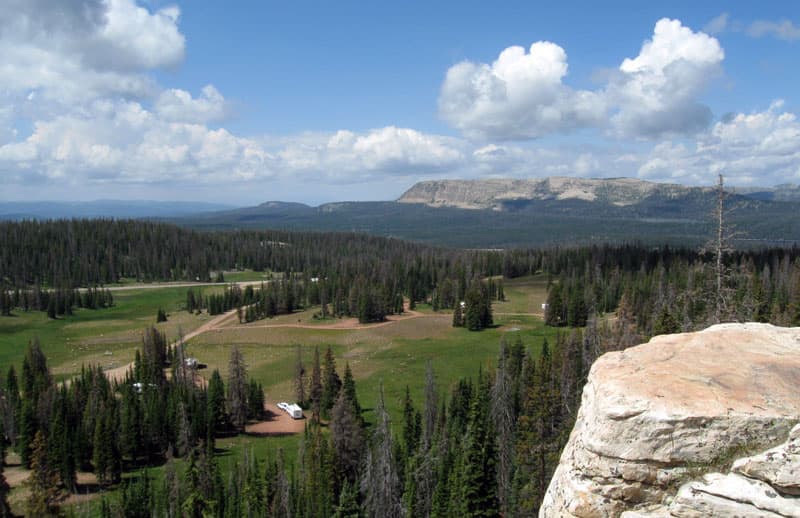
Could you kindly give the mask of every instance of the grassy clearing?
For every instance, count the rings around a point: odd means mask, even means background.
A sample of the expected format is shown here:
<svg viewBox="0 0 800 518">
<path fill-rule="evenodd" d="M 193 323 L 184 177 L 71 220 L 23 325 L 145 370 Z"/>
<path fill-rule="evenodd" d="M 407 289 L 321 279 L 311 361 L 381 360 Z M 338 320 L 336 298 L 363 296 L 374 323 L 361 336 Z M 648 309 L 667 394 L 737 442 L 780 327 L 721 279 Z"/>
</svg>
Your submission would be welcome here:
<svg viewBox="0 0 800 518">
<path fill-rule="evenodd" d="M 546 276 L 541 275 L 518 278 L 504 281 L 504 292 L 507 300 L 503 302 L 497 302 L 493 303 L 493 312 L 498 313 L 542 314 L 541 304 L 547 300 L 547 280 Z"/>
<path fill-rule="evenodd" d="M 298 344 L 305 364 L 310 371 L 315 345 L 323 355 L 327 345 L 332 346 L 341 376 L 347 361 L 353 371 L 365 417 L 371 423 L 381 383 L 384 389 L 386 403 L 396 430 L 401 426 L 401 404 L 407 384 L 417 407 L 422 407 L 426 364 L 430 361 L 436 374 L 440 393 L 446 397 L 455 381 L 463 377 L 477 378 L 479 369 L 486 373 L 494 369 L 501 337 L 513 342 L 518 335 L 534 354 L 538 354 L 543 339 L 552 340 L 556 330 L 546 327 L 537 316 L 546 297 L 546 279 L 537 276 L 507 281 L 504 287 L 508 301 L 493 304 L 497 326 L 478 333 L 451 327 L 452 312 L 433 312 L 429 306 L 421 304 L 416 309 L 422 316 L 388 324 L 356 329 L 313 329 L 293 327 L 268 328 L 262 325 L 333 323 L 337 320 L 316 321 L 312 318 L 317 308 L 241 326 L 234 321 L 232 326 L 208 332 L 191 340 L 186 351 L 210 367 L 200 372 L 208 379 L 215 367 L 226 377 L 230 348 L 235 343 L 243 353 L 251 376 L 263 384 L 268 401 L 294 400 L 293 378 Z M 192 315 L 182 310 L 187 288 L 162 288 L 115 292 L 115 308 L 96 311 L 80 310 L 71 318 L 49 321 L 44 313 L 32 313 L 0 319 L 0 365 L 20 364 L 28 340 L 38 334 L 52 369 L 62 377 L 79 370 L 81 363 L 98 363 L 103 366 L 118 366 L 132 360 L 142 329 L 155 323 L 156 310 L 161 306 L 170 314 L 169 322 L 157 325 L 172 339 L 180 326 L 187 333 L 212 317 Z M 244 449 L 251 449 L 260 460 L 282 448 L 288 463 L 297 458 L 300 436 L 270 437 L 240 436 L 217 440 L 219 468 L 226 473 L 240 458 Z M 100 499 L 75 506 L 76 512 L 92 515 Z M 165 468 L 157 467 L 148 470 L 155 484 L 162 484 Z M 230 278 L 226 271 L 226 281 L 255 280 L 250 278 Z M 208 286 L 203 293 L 223 288 Z M 259 272 L 235 272 L 249 275 Z"/>
<path fill-rule="evenodd" d="M 219 368 L 224 378 L 227 374 L 227 362 L 232 344 L 238 345 L 249 367 L 250 375 L 263 384 L 269 401 L 294 400 L 293 376 L 298 345 L 307 369 L 313 362 L 314 346 L 319 346 L 322 354 L 327 346 L 332 346 L 339 371 L 343 373 L 345 363 L 349 363 L 356 379 L 360 399 L 365 408 L 373 407 L 377 399 L 379 383 L 383 382 L 387 406 L 395 422 L 399 419 L 401 402 L 407 383 L 415 401 L 421 405 L 426 365 L 430 361 L 437 376 L 439 386 L 444 394 L 456 380 L 462 377 L 477 377 L 479 368 L 486 371 L 494 368 L 502 336 L 512 342 L 518 335 L 536 355 L 544 338 L 553 339 L 556 330 L 544 326 L 540 319 L 525 315 L 499 315 L 496 319 L 498 326 L 478 333 L 451 327 L 451 314 L 445 313 L 406 320 L 379 327 L 351 330 L 323 330 L 295 328 L 250 328 L 224 329 L 202 335 L 191 341 L 187 352 L 211 367 L 202 374 L 208 378 L 214 365 Z"/>
<path fill-rule="evenodd" d="M 183 310 L 187 288 L 161 288 L 114 292 L 114 307 L 97 310 L 77 309 L 73 316 L 50 320 L 44 312 L 15 312 L 14 316 L 0 318 L 0 365 L 7 366 L 14 364 L 19 368 L 28 342 L 37 335 L 53 372 L 59 379 L 79 372 L 82 364 L 98 364 L 105 368 L 112 368 L 132 361 L 143 329 L 151 325 L 155 325 L 171 339 L 177 336 L 179 329 L 188 332 L 198 327 L 210 318 L 207 314 L 193 315 Z M 168 313 L 169 318 L 167 322 L 156 325 L 156 313 L 159 306 Z M 203 288 L 203 293 L 223 289 L 219 287 Z"/>
</svg>

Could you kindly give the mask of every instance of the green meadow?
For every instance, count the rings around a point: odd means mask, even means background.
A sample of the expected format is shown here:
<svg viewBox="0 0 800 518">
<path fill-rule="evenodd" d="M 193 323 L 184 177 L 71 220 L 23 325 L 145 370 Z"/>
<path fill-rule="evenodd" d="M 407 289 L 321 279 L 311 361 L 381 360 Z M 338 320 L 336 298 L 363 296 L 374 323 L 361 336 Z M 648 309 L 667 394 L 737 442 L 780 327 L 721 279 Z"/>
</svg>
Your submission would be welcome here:
<svg viewBox="0 0 800 518">
<path fill-rule="evenodd" d="M 333 349 L 340 377 L 348 363 L 353 372 L 367 423 L 375 421 L 373 412 L 381 384 L 395 429 L 399 430 L 402 402 L 407 385 L 417 408 L 422 406 L 427 363 L 432 364 L 440 393 L 446 396 L 455 381 L 465 376 L 476 380 L 480 371 L 487 373 L 495 368 L 500 342 L 504 337 L 510 344 L 519 337 L 532 353 L 537 354 L 545 337 L 552 343 L 556 330 L 545 326 L 541 317 L 541 305 L 546 299 L 546 278 L 537 276 L 505 281 L 506 301 L 493 303 L 495 326 L 477 333 L 452 326 L 452 313 L 448 311 L 435 312 L 423 303 L 416 309 L 417 316 L 388 323 L 363 326 L 337 319 L 315 320 L 317 308 L 243 325 L 233 319 L 224 326 L 201 334 L 188 342 L 186 353 L 207 366 L 200 374 L 208 379 L 216 367 L 225 379 L 231 346 L 237 345 L 244 355 L 250 376 L 263 384 L 268 403 L 294 399 L 294 376 L 298 347 L 306 369 L 310 373 L 315 348 L 319 348 L 321 358 L 329 345 Z M 156 311 L 161 306 L 169 315 L 168 322 L 156 325 L 172 340 L 180 331 L 189 332 L 211 319 L 207 314 L 193 315 L 183 309 L 187 288 L 166 287 L 114 291 L 114 307 L 100 310 L 77 310 L 74 316 L 52 321 L 42 312 L 17 313 L 12 317 L 0 318 L 0 361 L 4 372 L 11 363 L 20 366 L 27 342 L 38 335 L 51 368 L 60 380 L 78 372 L 82 364 L 98 364 L 107 369 L 132 362 L 143 328 L 155 324 Z M 250 448 L 261 459 L 283 448 L 287 462 L 297 458 L 300 436 L 264 437 L 242 435 L 217 440 L 218 463 L 224 470 L 240 459 L 243 451 Z M 96 497 L 92 502 L 77 503 L 75 509 L 80 513 L 97 505 Z M 163 466 L 148 470 L 157 483 L 163 479 Z M 220 290 L 219 286 L 208 286 L 202 290 Z M 16 501 L 20 501 L 19 489 L 15 489 Z"/>
</svg>

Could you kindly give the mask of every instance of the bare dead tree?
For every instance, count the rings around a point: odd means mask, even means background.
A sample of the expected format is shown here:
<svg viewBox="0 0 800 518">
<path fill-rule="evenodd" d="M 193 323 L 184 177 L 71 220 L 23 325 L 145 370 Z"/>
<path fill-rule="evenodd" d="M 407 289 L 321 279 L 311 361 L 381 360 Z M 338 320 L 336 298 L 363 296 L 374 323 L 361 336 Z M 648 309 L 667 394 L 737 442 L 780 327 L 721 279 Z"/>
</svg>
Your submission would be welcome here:
<svg viewBox="0 0 800 518">
<path fill-rule="evenodd" d="M 724 238 L 724 204 L 726 196 L 724 189 L 724 182 L 722 174 L 718 174 L 717 199 L 717 204 L 715 212 L 715 217 L 717 226 L 716 230 L 715 259 L 716 298 L 715 311 L 715 320 L 718 324 L 721 321 L 722 313 L 725 303 L 722 291 L 724 273 L 723 268 L 723 255 L 725 247 Z"/>
<path fill-rule="evenodd" d="M 497 491 L 500 503 L 500 507 L 503 515 L 507 515 L 511 501 L 511 491 L 513 471 L 514 447 L 514 421 L 513 398 L 507 366 L 507 353 L 505 343 L 502 343 L 494 382 L 491 393 L 491 412 L 497 434 L 497 449 L 498 455 L 497 478 Z"/>
<path fill-rule="evenodd" d="M 733 251 L 732 241 L 738 234 L 730 223 L 728 218 L 732 210 L 726 203 L 730 195 L 725 189 L 723 176 L 720 172 L 718 176 L 718 182 L 716 188 L 716 203 L 713 213 L 713 217 L 715 228 L 715 236 L 708 246 L 714 255 L 714 291 L 715 309 L 712 322 L 719 323 L 731 317 L 731 313 L 729 305 L 730 293 L 729 285 L 731 274 L 725 262 L 725 256 Z"/>
<path fill-rule="evenodd" d="M 367 516 L 371 518 L 377 517 L 386 518 L 400 518 L 403 514 L 401 504 L 401 486 L 393 454 L 393 447 L 390 422 L 388 413 L 385 407 L 384 390 L 382 380 L 379 387 L 379 399 L 375 409 L 376 419 L 376 428 L 373 434 L 371 447 L 367 450 L 365 466 L 361 481 L 361 490 L 364 496 L 364 509 Z"/>
</svg>

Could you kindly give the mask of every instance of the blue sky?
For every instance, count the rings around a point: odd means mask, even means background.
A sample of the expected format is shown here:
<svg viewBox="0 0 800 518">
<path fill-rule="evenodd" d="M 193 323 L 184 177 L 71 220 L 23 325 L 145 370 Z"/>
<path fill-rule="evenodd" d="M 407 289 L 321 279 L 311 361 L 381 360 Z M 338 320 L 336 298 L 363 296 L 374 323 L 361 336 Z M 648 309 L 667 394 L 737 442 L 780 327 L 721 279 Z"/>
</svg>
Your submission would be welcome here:
<svg viewBox="0 0 800 518">
<path fill-rule="evenodd" d="M 9 0 L 0 10 L 0 136 L 0 200 L 127 198 L 219 201 L 244 205 L 275 199 L 313 203 L 351 199 L 392 199 L 418 180 L 444 178 L 575 176 L 592 177 L 632 176 L 654 181 L 710 185 L 718 171 L 737 186 L 800 183 L 799 75 L 800 2 L 670 2 L 667 6 L 644 2 L 559 2 L 545 7 L 532 2 L 404 2 L 174 2 L 123 0 Z"/>
</svg>

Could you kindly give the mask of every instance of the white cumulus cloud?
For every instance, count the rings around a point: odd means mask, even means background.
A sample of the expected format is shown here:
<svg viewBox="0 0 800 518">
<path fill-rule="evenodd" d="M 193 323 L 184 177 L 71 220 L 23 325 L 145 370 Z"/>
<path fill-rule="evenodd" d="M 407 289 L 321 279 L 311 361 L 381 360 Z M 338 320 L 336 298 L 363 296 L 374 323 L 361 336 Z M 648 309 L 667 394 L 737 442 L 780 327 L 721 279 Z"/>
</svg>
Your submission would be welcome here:
<svg viewBox="0 0 800 518">
<path fill-rule="evenodd" d="M 724 58 L 724 52 L 717 39 L 700 32 L 694 32 L 677 20 L 661 19 L 656 23 L 652 39 L 645 41 L 637 57 L 625 59 L 619 67 L 620 74 L 613 78 L 605 93 L 616 109 L 611 118 L 612 131 L 628 137 L 659 137 L 672 134 L 691 134 L 707 127 L 712 118 L 711 110 L 696 99 L 708 83 L 719 71 L 720 65 Z"/>
<path fill-rule="evenodd" d="M 711 111 L 696 100 L 711 77 L 715 77 L 725 54 L 716 39 L 683 26 L 679 20 L 661 19 L 655 25 L 652 38 L 644 42 L 638 56 L 624 60 L 607 85 L 596 91 L 572 89 L 563 82 L 568 70 L 567 53 L 559 45 L 544 41 L 534 43 L 528 51 L 516 46 L 505 49 L 491 65 L 464 61 L 448 69 L 439 97 L 439 110 L 442 117 L 468 137 L 498 139 L 527 139 L 589 127 L 602 128 L 620 136 L 650 138 L 673 134 L 688 134 L 704 129 L 711 122 Z"/>
<path fill-rule="evenodd" d="M 149 69 L 176 65 L 183 59 L 185 42 L 177 26 L 179 11 L 177 7 L 168 7 L 152 12 L 136 4 L 134 0 L 6 0 L 0 4 L 0 92 L 29 96 L 33 92 L 39 92 L 42 101 L 56 103 L 61 106 L 70 106 L 110 94 L 137 97 L 151 96 L 158 88 L 146 73 Z"/>
<path fill-rule="evenodd" d="M 412 129 L 389 126 L 359 134 L 343 129 L 331 135 L 319 135 L 314 138 L 303 138 L 288 141 L 277 154 L 286 168 L 299 172 L 322 174 L 338 181 L 351 181 L 384 174 L 398 175 L 429 174 L 441 173 L 455 169 L 464 161 L 463 144 L 452 138 L 426 134 Z"/>
<path fill-rule="evenodd" d="M 574 91 L 561 82 L 568 70 L 567 55 L 561 47 L 551 42 L 542 41 L 532 44 L 529 50 L 516 46 L 505 49 L 491 65 L 465 61 L 449 68 L 439 98 L 439 111 L 443 118 L 469 136 L 503 139 L 522 139 L 539 137 L 546 134 L 566 131 L 585 126 L 598 124 L 604 115 L 605 107 L 603 97 L 588 91 Z"/>
<path fill-rule="evenodd" d="M 200 124 L 168 122 L 134 101 L 111 101 L 101 100 L 94 103 L 81 114 L 66 114 L 47 121 L 36 122 L 33 133 L 25 140 L 0 146 L 0 168 L 17 171 L 17 177 L 4 179 L 25 183 L 42 177 L 74 183 L 89 181 L 143 182 L 164 182 L 186 180 L 206 182 L 222 182 L 240 178 L 268 177 L 274 174 L 270 155 L 254 140 L 234 136 L 224 129 L 212 130 Z"/>
<path fill-rule="evenodd" d="M 220 92 L 212 85 L 208 85 L 203 88 L 200 96 L 195 98 L 187 91 L 179 89 L 169 89 L 161 92 L 155 103 L 155 110 L 160 117 L 170 121 L 203 123 L 217 121 L 225 118 L 228 113 L 228 105 Z"/>
<path fill-rule="evenodd" d="M 784 111 L 782 101 L 775 101 L 767 110 L 748 114 L 738 113 L 718 122 L 708 131 L 698 136 L 693 145 L 669 141 L 661 143 L 651 150 L 638 170 L 639 176 L 661 180 L 668 179 L 693 183 L 710 183 L 718 172 L 725 175 L 727 183 L 734 185 L 770 185 L 789 182 L 800 182 L 800 122 L 795 114 Z"/>
</svg>

